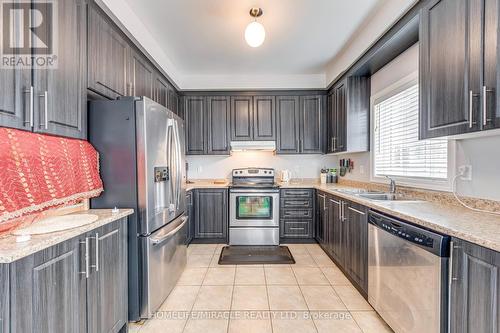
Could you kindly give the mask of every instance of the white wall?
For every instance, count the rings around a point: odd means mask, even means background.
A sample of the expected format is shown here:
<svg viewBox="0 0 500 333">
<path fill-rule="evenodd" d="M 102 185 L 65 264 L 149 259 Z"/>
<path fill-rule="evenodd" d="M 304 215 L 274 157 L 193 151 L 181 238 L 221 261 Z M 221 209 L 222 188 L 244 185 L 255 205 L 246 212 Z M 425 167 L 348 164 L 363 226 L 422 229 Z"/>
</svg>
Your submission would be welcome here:
<svg viewBox="0 0 500 333">
<path fill-rule="evenodd" d="M 456 143 L 456 170 L 461 165 L 468 164 L 472 165 L 473 171 L 473 178 L 471 182 L 458 180 L 457 185 L 458 193 L 468 196 L 496 200 L 500 200 L 500 135 L 483 137 L 493 132 L 487 132 L 480 134 L 484 136 L 478 138 L 457 140 Z M 407 76 L 413 72 L 418 70 L 418 45 L 415 45 L 376 73 L 371 77 L 371 95 L 378 93 L 389 85 Z M 358 153 L 341 155 L 338 158 L 350 158 L 354 160 L 355 168 L 352 172 L 345 177 L 349 180 L 370 181 L 370 153 Z M 450 171 L 453 175 L 456 172 Z"/>
<path fill-rule="evenodd" d="M 229 156 L 189 156 L 186 158 L 189 165 L 188 178 L 193 179 L 230 178 L 232 169 L 236 168 L 251 167 L 269 167 L 278 170 L 287 169 L 292 172 L 292 178 L 319 178 L 320 169 L 326 166 L 331 168 L 338 164 L 337 157 L 324 155 L 275 155 L 270 152 L 236 152 Z"/>
</svg>

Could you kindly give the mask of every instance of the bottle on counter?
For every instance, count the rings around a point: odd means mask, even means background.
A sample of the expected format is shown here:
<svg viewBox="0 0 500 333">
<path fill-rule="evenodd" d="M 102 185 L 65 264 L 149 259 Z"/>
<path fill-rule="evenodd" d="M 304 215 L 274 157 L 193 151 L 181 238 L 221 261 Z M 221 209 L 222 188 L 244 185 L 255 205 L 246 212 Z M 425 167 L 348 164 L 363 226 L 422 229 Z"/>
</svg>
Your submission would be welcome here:
<svg viewBox="0 0 500 333">
<path fill-rule="evenodd" d="M 338 181 L 337 170 L 332 168 L 331 170 L 330 168 L 331 179 L 331 183 L 338 183 Z"/>
</svg>

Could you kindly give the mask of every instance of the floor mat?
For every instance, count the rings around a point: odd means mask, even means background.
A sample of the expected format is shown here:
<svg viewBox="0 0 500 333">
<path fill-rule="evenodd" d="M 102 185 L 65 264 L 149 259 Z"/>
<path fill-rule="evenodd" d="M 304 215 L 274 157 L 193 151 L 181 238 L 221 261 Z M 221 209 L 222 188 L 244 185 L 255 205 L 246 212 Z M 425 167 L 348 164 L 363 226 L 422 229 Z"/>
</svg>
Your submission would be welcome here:
<svg viewBox="0 0 500 333">
<path fill-rule="evenodd" d="M 295 261 L 287 246 L 225 246 L 222 250 L 219 259 L 218 264 L 223 265 L 268 264 L 295 264 Z"/>
</svg>

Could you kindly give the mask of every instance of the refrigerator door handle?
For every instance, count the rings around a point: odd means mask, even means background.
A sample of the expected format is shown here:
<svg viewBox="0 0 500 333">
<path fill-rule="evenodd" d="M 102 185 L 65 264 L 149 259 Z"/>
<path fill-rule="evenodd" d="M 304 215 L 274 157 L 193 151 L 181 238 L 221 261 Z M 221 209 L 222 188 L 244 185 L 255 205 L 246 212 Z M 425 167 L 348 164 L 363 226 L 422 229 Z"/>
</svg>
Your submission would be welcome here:
<svg viewBox="0 0 500 333">
<path fill-rule="evenodd" d="M 177 162 L 176 171 L 176 193 L 177 191 L 176 200 L 176 207 L 180 207 L 180 200 L 182 181 L 182 157 L 181 146 L 180 133 L 177 120 L 176 122 L 175 120 L 175 127 L 174 125 L 175 130 L 176 146 L 176 164 Z"/>
<path fill-rule="evenodd" d="M 168 210 L 170 211 L 172 210 L 172 206 L 174 203 L 172 199 L 174 195 L 173 176 L 174 178 L 173 157 L 172 159 L 173 151 L 173 143 L 172 145 L 173 139 L 173 125 L 169 118 L 169 123 L 167 127 L 167 154 L 168 166 L 170 175 L 169 184 L 169 192 L 170 190 L 169 200 L 168 204 L 169 204 Z"/>
</svg>

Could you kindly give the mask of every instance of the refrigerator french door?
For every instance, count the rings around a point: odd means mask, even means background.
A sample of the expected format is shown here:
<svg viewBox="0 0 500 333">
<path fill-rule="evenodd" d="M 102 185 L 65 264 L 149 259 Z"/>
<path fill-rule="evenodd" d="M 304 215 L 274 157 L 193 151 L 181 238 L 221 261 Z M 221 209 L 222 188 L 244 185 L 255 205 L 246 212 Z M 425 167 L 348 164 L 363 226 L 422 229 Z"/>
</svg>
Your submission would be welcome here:
<svg viewBox="0 0 500 333">
<path fill-rule="evenodd" d="M 90 141 L 100 153 L 100 170 L 104 185 L 104 193 L 91 201 L 92 208 L 129 207 L 134 209 L 135 213 L 129 217 L 128 248 L 129 320 L 133 321 L 150 317 L 170 292 L 185 266 L 187 260 L 186 251 L 186 233 L 187 219 L 184 214 L 186 207 L 185 196 L 184 143 L 184 123 L 182 119 L 164 107 L 145 97 L 126 97 L 113 101 L 91 101 L 89 107 L 89 135 Z M 157 277 L 165 276 L 168 271 L 168 278 L 160 279 Z"/>
</svg>

